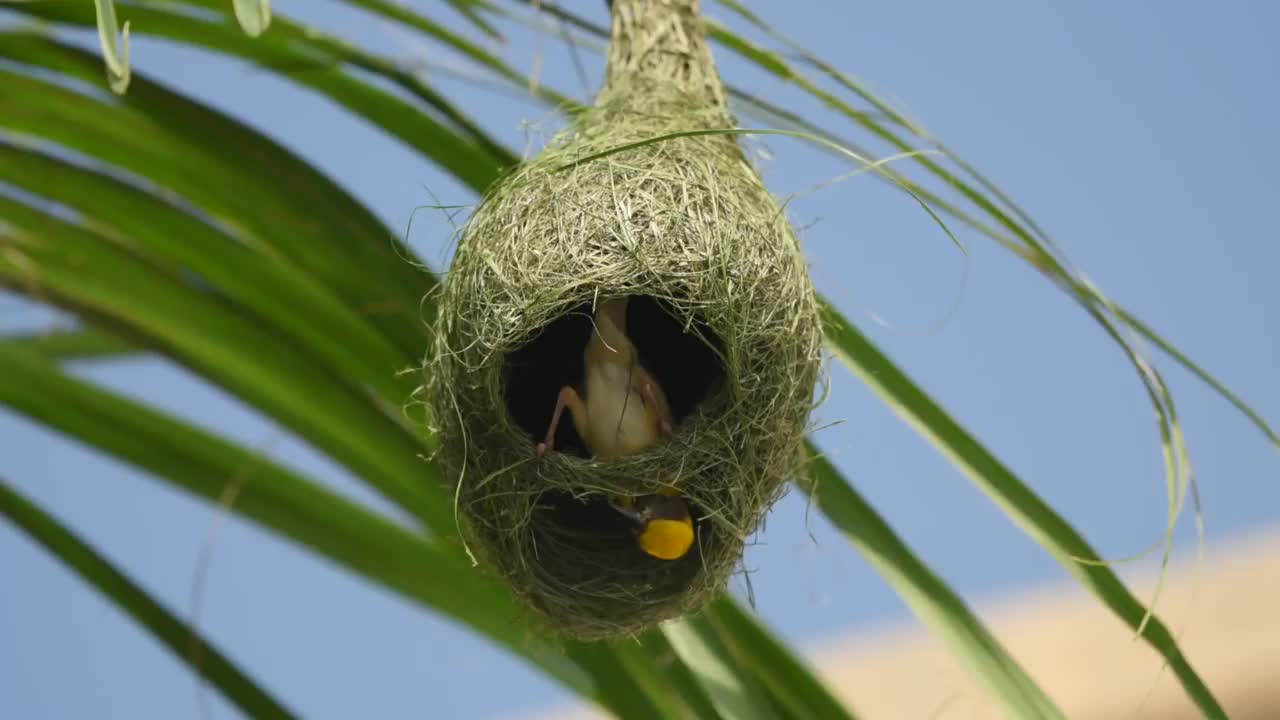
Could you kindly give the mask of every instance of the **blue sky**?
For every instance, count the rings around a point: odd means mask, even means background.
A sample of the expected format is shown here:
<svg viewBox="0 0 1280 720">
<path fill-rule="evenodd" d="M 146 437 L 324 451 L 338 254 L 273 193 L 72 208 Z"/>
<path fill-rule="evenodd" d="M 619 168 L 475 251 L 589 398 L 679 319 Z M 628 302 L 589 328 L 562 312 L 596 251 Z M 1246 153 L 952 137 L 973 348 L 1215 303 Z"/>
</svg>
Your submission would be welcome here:
<svg viewBox="0 0 1280 720">
<path fill-rule="evenodd" d="M 1280 52 L 1270 35 L 1280 16 L 1273 3 L 956 2 L 754 4 L 775 27 L 880 92 L 1011 192 L 1090 278 L 1250 400 L 1265 417 L 1280 422 L 1279 231 L 1270 214 L 1280 202 L 1280 98 L 1274 90 Z M 790 208 L 811 259 L 816 282 L 924 387 L 1110 557 L 1147 548 L 1163 528 L 1163 481 L 1155 424 L 1133 370 L 1084 313 L 1013 257 L 978 236 L 960 232 L 966 259 L 908 199 L 865 176 L 795 200 Z M 490 646 L 233 518 L 218 532 L 199 625 L 271 689 L 308 717 L 483 717 L 550 705 L 564 693 Z M 198 716 L 196 683 L 178 662 L 18 533 L 0 523 L 0 717 L 176 718 Z M 1064 573 L 959 474 L 844 370 L 831 368 L 832 396 L 817 419 L 838 424 L 818 436 L 839 465 L 917 551 L 972 601 L 1063 577 Z M 172 608 L 188 613 L 195 561 L 215 522 L 212 509 L 0 410 L 0 474 L 76 528 Z M 474 201 L 462 188 L 388 138 L 260 71 L 135 37 L 134 67 L 227 109 L 309 157 L 399 230 L 431 191 L 446 203 Z M 810 646 L 840 631 L 909 617 L 905 608 L 841 538 L 795 496 L 781 503 L 746 558 L 760 614 L 788 638 Z M 1246 421 L 1186 373 L 1164 360 L 1202 487 L 1210 543 L 1280 520 L 1280 457 Z M 129 361 L 80 366 L 76 372 L 213 428 L 377 504 L 342 472 L 219 391 L 160 361 Z M 545 110 L 441 75 L 439 84 L 512 148 L 535 147 L 556 122 Z M 797 142 L 769 137 L 762 167 L 771 189 L 782 194 L 802 191 L 848 169 Z M 406 35 L 333 6 L 293 0 L 276 8 L 398 55 L 423 53 Z M 523 68 L 540 56 L 546 81 L 587 96 L 558 45 L 519 38 L 501 52 Z M 817 111 L 812 101 L 720 54 L 726 79 L 802 111 Z M 429 261 L 446 257 L 449 223 L 427 212 L 416 218 L 411 242 Z M 0 329 L 39 326 L 48 315 L 0 297 Z M 599 77 L 599 60 L 585 54 L 589 79 Z M 217 718 L 235 715 L 210 692 Z M 603 9 L 581 3 L 602 21 Z"/>
</svg>

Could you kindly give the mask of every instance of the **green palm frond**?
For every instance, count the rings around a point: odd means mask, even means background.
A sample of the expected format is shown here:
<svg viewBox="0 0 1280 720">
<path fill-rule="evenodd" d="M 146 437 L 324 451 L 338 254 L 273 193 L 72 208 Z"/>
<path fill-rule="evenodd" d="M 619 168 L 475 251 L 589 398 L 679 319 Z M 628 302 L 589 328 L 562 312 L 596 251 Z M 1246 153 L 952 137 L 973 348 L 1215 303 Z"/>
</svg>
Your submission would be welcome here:
<svg viewBox="0 0 1280 720">
<path fill-rule="evenodd" d="M 310 91 L 384 132 L 479 194 L 519 160 L 442 92 L 392 58 L 272 12 L 266 2 L 191 0 L 157 3 L 128 1 L 109 3 L 26 2 L 11 6 L 16 13 L 51 24 L 52 30 L 0 30 L 0 180 L 25 192 L 0 196 L 0 286 L 76 316 L 76 329 L 0 337 L 0 405 L 142 471 L 159 482 L 217 504 L 232 477 L 249 477 L 230 511 L 376 585 L 474 631 L 623 718 L 686 717 L 832 718 L 853 716 L 794 653 L 737 601 L 724 596 L 702 613 L 625 643 L 554 642 L 510 620 L 521 612 L 505 588 L 472 565 L 456 537 L 453 501 L 430 458 L 435 440 L 405 409 L 426 346 L 436 277 L 372 212 L 304 159 L 223 112 L 128 69 L 128 44 L 117 54 L 111 9 L 137 33 L 244 60 Z M 747 118 L 875 158 L 872 146 L 910 155 L 877 176 L 908 190 L 948 223 L 969 227 L 1014 253 L 1076 301 L 1115 340 L 1138 370 L 1168 446 L 1171 499 L 1185 491 L 1181 437 L 1169 392 L 1135 342 L 1144 337 L 1235 405 L 1280 448 L 1280 438 L 1254 410 L 1149 327 L 1085 281 L 1043 231 L 999 189 L 883 101 L 818 58 L 763 48 L 714 22 L 710 32 L 719 46 L 820 100 L 844 123 L 836 132 L 733 86 L 736 108 Z M 836 357 L 1164 658 L 1198 708 L 1208 717 L 1226 716 L 1165 625 L 1126 589 L 1077 532 L 828 303 L 826 340 Z M 812 477 L 800 483 L 818 507 L 1010 714 L 1019 717 L 1060 717 L 1060 711 L 979 620 L 840 473 L 814 450 Z M 62 363 L 130 353 L 161 355 L 237 397 L 342 466 L 413 520 L 407 527 L 219 435 L 66 373 Z M 32 502 L 0 483 L 0 512 L 125 610 L 181 657 L 193 631 Z M 347 4 L 392 22 L 465 60 L 475 72 L 568 115 L 577 109 L 562 91 L 528 87 L 525 69 L 511 66 L 457 29 L 396 2 L 349 0 Z M 249 715 L 286 716 L 289 710 L 201 640 L 206 650 L 194 668 Z M 448 2 L 455 20 L 492 39 L 501 21 L 533 16 L 515 2 Z M 101 27 L 108 74 L 121 95 L 101 92 L 104 56 L 69 43 L 60 29 Z M 605 30 L 562 8 L 542 3 L 542 11 L 586 36 Z M 767 31 L 765 24 L 735 1 L 725 9 Z M 840 91 L 824 90 L 816 78 L 832 79 Z"/>
</svg>

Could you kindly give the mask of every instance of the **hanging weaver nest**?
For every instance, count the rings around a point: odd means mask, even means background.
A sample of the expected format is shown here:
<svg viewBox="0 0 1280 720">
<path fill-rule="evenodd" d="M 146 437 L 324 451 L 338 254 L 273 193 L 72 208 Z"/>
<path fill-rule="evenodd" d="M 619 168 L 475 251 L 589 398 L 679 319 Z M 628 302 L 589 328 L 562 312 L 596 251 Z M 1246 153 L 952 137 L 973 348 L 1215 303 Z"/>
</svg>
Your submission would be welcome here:
<svg viewBox="0 0 1280 720">
<path fill-rule="evenodd" d="M 821 336 L 816 301 L 801 250 L 782 212 L 731 134 L 703 134 L 649 141 L 676 133 L 733 128 L 693 0 L 615 0 L 607 82 L 594 107 L 584 112 L 542 154 L 496 184 L 466 226 L 441 295 L 436 343 L 427 367 L 432 418 L 441 443 L 439 459 L 453 483 L 465 539 L 484 562 L 498 571 L 521 598 L 564 633 L 586 639 L 632 633 L 702 606 L 719 591 L 740 561 L 745 542 L 802 466 L 802 443 L 819 368 Z M 534 445 L 545 433 L 561 387 L 581 381 L 594 308 L 605 298 L 630 296 L 626 325 L 642 362 L 670 400 L 675 432 L 630 456 L 593 459 L 571 423 L 560 423 L 555 451 L 539 459 Z M 641 552 L 628 521 L 609 504 L 608 497 L 648 495 L 664 488 L 679 491 L 696 522 L 694 547 L 679 560 L 660 560 Z"/>
</svg>

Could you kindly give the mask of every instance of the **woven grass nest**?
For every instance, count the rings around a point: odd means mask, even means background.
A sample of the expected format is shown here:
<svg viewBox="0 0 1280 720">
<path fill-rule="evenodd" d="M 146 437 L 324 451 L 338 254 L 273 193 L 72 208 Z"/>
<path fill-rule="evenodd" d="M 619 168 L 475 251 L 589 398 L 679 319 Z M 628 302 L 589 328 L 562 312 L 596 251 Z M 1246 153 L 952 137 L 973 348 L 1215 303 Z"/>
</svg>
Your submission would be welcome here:
<svg viewBox="0 0 1280 720">
<path fill-rule="evenodd" d="M 521 599 L 563 634 L 587 639 L 632 634 L 702 606 L 724 587 L 765 513 L 801 469 L 803 441 L 820 364 L 820 331 L 816 299 L 800 247 L 783 213 L 731 134 L 703 134 L 647 142 L 673 133 L 734 128 L 703 34 L 695 0 L 615 0 L 607 81 L 594 107 L 581 114 L 543 153 L 496 184 L 466 225 L 440 298 L 439 326 L 427 369 L 431 416 L 440 441 L 439 460 L 453 483 L 463 537 L 481 561 L 499 573 Z M 539 459 L 534 446 L 545 433 L 561 387 L 581 380 L 594 307 L 605 298 L 628 296 L 627 326 L 643 366 L 667 392 L 674 420 L 673 434 L 632 455 L 594 460 L 569 422 L 560 423 L 555 451 Z M 695 517 L 695 546 L 680 560 L 660 560 L 641 552 L 631 531 L 606 498 L 654 493 L 664 487 L 680 492 Z"/>
</svg>

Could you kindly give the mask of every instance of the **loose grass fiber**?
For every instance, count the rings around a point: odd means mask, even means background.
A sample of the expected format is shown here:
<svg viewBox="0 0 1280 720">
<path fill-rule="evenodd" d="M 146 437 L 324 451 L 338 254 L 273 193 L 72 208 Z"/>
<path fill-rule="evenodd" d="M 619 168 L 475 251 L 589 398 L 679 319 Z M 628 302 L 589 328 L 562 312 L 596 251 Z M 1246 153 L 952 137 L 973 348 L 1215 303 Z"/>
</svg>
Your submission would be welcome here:
<svg viewBox="0 0 1280 720">
<path fill-rule="evenodd" d="M 428 363 L 430 408 L 440 443 L 439 461 L 454 481 L 460 525 L 470 548 L 558 631 L 579 638 L 629 635 L 702 606 L 720 591 L 740 561 L 745 542 L 801 467 L 803 441 L 820 364 L 821 335 L 815 296 L 800 247 L 782 212 L 731 134 L 669 137 L 674 133 L 734 128 L 698 17 L 697 0 L 615 0 L 607 81 L 594 107 L 586 111 L 540 155 L 497 183 L 470 219 L 443 287 L 435 346 Z M 668 393 L 676 420 L 674 435 L 632 455 L 600 461 L 587 456 L 568 421 L 562 422 L 555 452 L 536 460 L 534 444 L 545 431 L 560 387 L 582 378 L 582 355 L 596 302 L 615 296 L 632 296 L 627 324 L 645 365 Z M 650 494 L 664 487 L 678 489 L 697 517 L 695 549 L 676 562 L 644 555 L 607 496 Z"/>
</svg>

